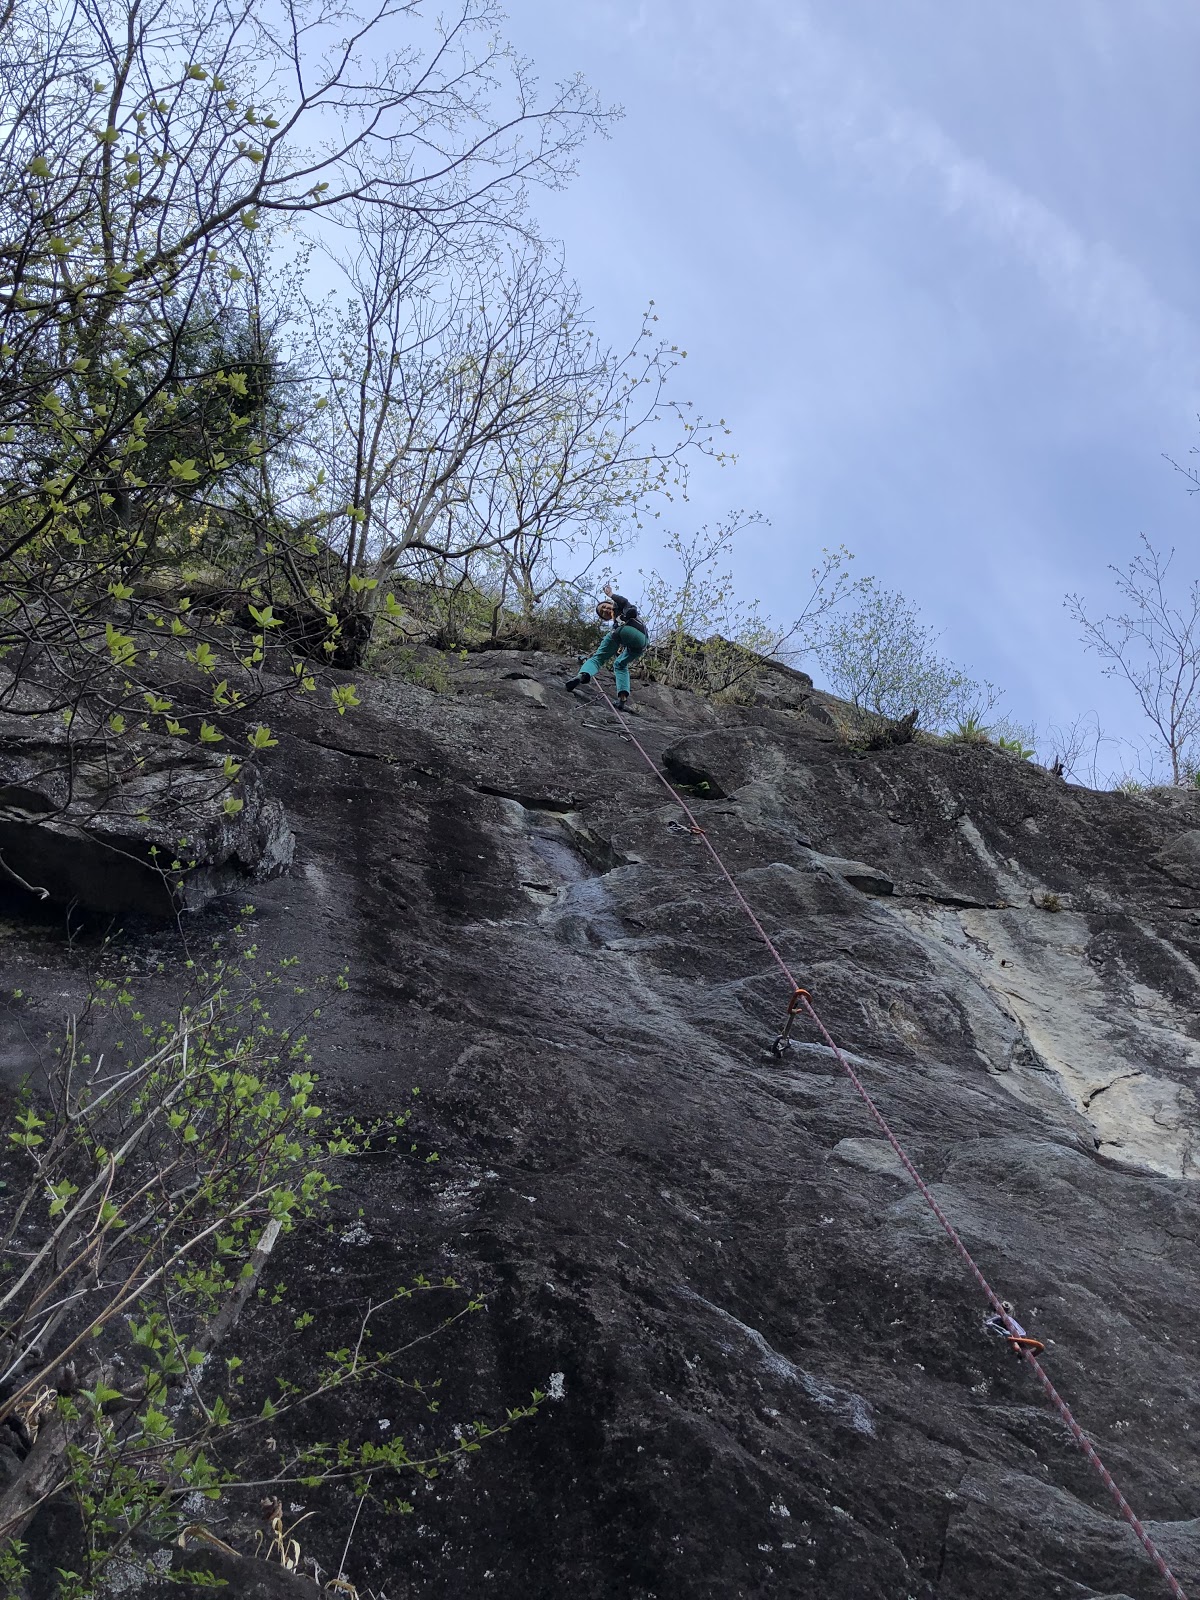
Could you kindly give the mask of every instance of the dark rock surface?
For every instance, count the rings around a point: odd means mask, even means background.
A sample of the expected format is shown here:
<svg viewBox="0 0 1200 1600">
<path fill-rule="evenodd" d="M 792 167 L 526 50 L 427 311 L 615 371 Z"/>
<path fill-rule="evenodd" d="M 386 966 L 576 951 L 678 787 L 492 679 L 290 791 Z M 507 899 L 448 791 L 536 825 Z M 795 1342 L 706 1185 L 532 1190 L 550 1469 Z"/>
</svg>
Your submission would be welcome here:
<svg viewBox="0 0 1200 1600">
<path fill-rule="evenodd" d="M 374 684 L 361 711 L 343 720 L 299 706 L 279 717 L 267 780 L 298 832 L 294 871 L 254 891 L 253 940 L 265 954 L 301 953 L 308 971 L 350 970 L 351 990 L 320 1053 L 327 1098 L 362 1114 L 400 1104 L 420 1084 L 419 1144 L 440 1161 L 360 1163 L 345 1178 L 343 1251 L 305 1258 L 323 1349 L 361 1298 L 424 1266 L 486 1289 L 489 1306 L 427 1355 L 448 1416 L 491 1414 L 539 1385 L 553 1396 L 538 1417 L 446 1479 L 412 1489 L 413 1516 L 362 1515 L 349 1568 L 360 1586 L 396 1596 L 664 1600 L 781 1596 L 846 1600 L 1153 1600 L 1165 1588 L 1025 1371 L 981 1325 L 986 1306 L 824 1046 L 803 1029 L 783 1061 L 769 1053 L 786 1011 L 787 989 L 698 844 L 600 701 L 562 693 L 563 661 L 494 651 L 456 668 L 452 695 Z M 1200 1294 L 1197 1290 L 1200 894 L 1163 872 L 1156 858 L 1200 823 L 1200 801 L 1089 793 L 990 748 L 912 744 L 862 755 L 839 745 L 811 707 L 722 710 L 682 693 L 638 686 L 637 737 L 667 766 L 980 1263 L 1047 1345 L 1046 1365 L 1186 1584 L 1200 1588 Z M 51 1022 L 82 978 L 80 956 L 8 928 L 9 972 Z M 322 1532 L 336 1563 L 352 1509 Z M 393 1420 L 361 1416 L 344 1424 L 359 1437 Z"/>
<path fill-rule="evenodd" d="M 172 1565 L 173 1579 L 168 1592 L 178 1600 L 211 1600 L 214 1595 L 228 1596 L 237 1600 L 311 1600 L 321 1592 L 317 1584 L 268 1560 L 240 1557 L 197 1543 L 186 1552 L 177 1552 Z"/>
<path fill-rule="evenodd" d="M 224 775 L 224 756 L 163 737 L 129 734 L 117 744 L 69 742 L 62 727 L 0 714 L 0 857 L 7 866 L 5 887 L 21 887 L 31 897 L 100 912 L 167 916 L 204 907 L 217 895 L 285 872 L 291 861 L 295 842 L 280 802 L 266 795 L 259 771 L 245 763 L 233 782 Z"/>
</svg>

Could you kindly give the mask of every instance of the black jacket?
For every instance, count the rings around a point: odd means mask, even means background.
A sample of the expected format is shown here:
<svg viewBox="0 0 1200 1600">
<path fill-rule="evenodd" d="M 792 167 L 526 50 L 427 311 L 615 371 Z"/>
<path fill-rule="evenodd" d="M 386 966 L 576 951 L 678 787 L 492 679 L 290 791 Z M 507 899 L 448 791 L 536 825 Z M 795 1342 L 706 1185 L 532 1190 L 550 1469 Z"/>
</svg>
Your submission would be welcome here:
<svg viewBox="0 0 1200 1600">
<path fill-rule="evenodd" d="M 630 626 L 645 634 L 646 626 L 640 618 L 635 605 L 624 597 L 618 594 L 612 594 L 611 599 L 614 610 L 613 627 Z"/>
</svg>

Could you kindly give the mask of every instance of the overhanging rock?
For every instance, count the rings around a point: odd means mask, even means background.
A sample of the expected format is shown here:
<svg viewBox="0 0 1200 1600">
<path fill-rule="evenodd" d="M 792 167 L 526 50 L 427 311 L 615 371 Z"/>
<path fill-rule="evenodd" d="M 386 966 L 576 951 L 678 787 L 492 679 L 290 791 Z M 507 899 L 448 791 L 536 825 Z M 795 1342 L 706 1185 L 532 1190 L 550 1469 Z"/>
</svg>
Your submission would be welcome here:
<svg viewBox="0 0 1200 1600">
<path fill-rule="evenodd" d="M 12 717 L 0 720 L 0 860 L 5 888 L 44 900 L 110 913 L 136 912 L 159 917 L 201 909 L 216 895 L 284 872 L 291 863 L 295 844 L 281 802 L 266 797 L 258 770 L 245 764 L 234 779 L 226 775 L 224 758 L 178 741 L 142 736 L 111 746 L 104 741 L 74 742 L 65 733 Z"/>
</svg>

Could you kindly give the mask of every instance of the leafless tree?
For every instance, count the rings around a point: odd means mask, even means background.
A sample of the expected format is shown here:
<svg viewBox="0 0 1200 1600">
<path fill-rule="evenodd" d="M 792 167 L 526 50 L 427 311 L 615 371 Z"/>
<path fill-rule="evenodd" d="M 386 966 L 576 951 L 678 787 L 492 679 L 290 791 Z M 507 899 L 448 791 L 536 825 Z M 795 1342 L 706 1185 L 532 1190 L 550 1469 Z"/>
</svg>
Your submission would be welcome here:
<svg viewBox="0 0 1200 1600">
<path fill-rule="evenodd" d="M 1051 724 L 1043 737 L 1037 741 L 1041 749 L 1040 761 L 1064 779 L 1095 789 L 1111 787 L 1112 780 L 1111 767 L 1102 767 L 1101 752 L 1107 746 L 1120 746 L 1120 741 L 1104 732 L 1096 712 L 1092 710 L 1074 717 L 1068 724 Z"/>
<path fill-rule="evenodd" d="M 1171 582 L 1170 569 L 1176 551 L 1159 552 L 1143 534 L 1142 548 L 1125 569 L 1110 565 L 1124 610 L 1098 617 L 1088 615 L 1082 595 L 1068 594 L 1064 603 L 1081 630 L 1084 644 L 1101 658 L 1104 675 L 1122 680 L 1131 687 L 1149 727 L 1155 755 L 1169 764 L 1171 783 L 1187 782 L 1195 772 L 1196 741 L 1200 728 L 1200 578 L 1180 586 Z"/>
<path fill-rule="evenodd" d="M 343 261 L 351 299 L 339 314 L 333 301 L 312 306 L 310 348 L 315 377 L 310 470 L 292 478 L 291 526 L 310 529 L 342 567 L 341 581 L 368 611 L 379 601 L 378 587 L 404 564 L 467 563 L 480 554 L 496 553 L 503 572 L 501 586 L 527 614 L 559 583 L 580 574 L 572 552 L 586 544 L 585 568 L 618 543 L 655 497 L 683 496 L 689 456 L 718 455 L 723 423 L 710 426 L 668 392 L 668 381 L 685 354 L 656 336 L 651 309 L 627 351 L 615 351 L 600 344 L 557 254 L 527 234 L 517 249 L 495 233 L 447 243 L 441 236 L 400 216 L 360 214 L 355 251 Z M 331 610 L 339 604 L 331 582 L 323 592 Z"/>
</svg>

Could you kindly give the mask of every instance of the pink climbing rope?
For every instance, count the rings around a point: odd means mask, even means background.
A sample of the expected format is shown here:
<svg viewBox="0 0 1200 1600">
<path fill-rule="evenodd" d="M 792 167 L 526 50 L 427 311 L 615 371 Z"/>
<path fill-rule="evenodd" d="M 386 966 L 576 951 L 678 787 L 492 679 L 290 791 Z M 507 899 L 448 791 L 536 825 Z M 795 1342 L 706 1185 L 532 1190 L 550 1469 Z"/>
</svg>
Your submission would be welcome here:
<svg viewBox="0 0 1200 1600">
<path fill-rule="evenodd" d="M 851 1064 L 837 1044 L 814 1007 L 808 992 L 800 985 L 686 801 L 669 782 L 598 681 L 594 684 L 614 715 L 622 717 L 623 730 L 655 776 L 689 820 L 693 834 L 701 840 L 774 961 L 792 988 L 792 1006 L 799 1000 L 950 1241 L 993 1308 L 1014 1336 L 1021 1332 L 919 1172 Z M 1072 1439 L 1100 1477 L 1124 1520 L 1128 1523 L 1176 1600 L 1187 1600 L 1187 1596 L 1140 1519 L 1136 1515 L 1091 1442 L 1056 1389 L 1034 1352 L 1025 1348 L 1019 1353 L 1033 1370 L 1045 1394 L 1062 1421 Z"/>
</svg>

